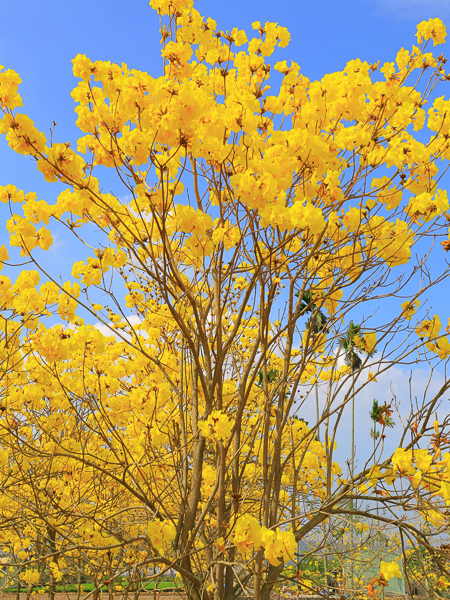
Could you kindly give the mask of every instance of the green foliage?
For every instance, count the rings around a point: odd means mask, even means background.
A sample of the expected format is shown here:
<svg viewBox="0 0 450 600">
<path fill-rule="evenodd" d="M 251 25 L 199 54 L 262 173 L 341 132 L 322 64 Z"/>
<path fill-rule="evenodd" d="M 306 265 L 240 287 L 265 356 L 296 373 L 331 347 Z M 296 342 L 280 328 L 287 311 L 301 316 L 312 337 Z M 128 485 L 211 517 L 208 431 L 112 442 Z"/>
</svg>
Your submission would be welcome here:
<svg viewBox="0 0 450 600">
<path fill-rule="evenodd" d="M 314 302 L 314 298 L 310 290 L 307 290 L 303 295 L 299 310 L 311 313 L 311 317 L 307 320 L 306 327 L 315 335 L 322 333 L 328 333 L 329 330 L 327 326 L 328 318 L 322 311 L 318 309 Z M 295 295 L 299 297 L 300 293 L 298 290 Z"/>
<path fill-rule="evenodd" d="M 276 379 L 279 373 L 279 369 L 270 369 L 267 373 L 267 381 L 269 384 L 274 382 Z M 260 370 L 258 376 L 258 380 L 255 384 L 262 389 L 263 385 L 264 377 L 263 370 Z"/>
<path fill-rule="evenodd" d="M 391 410 L 391 406 L 386 403 L 379 407 L 378 400 L 374 399 L 371 411 L 369 413 L 370 418 L 376 423 L 380 423 L 384 427 L 394 428 L 395 423 L 391 417 L 392 412 Z"/>
</svg>

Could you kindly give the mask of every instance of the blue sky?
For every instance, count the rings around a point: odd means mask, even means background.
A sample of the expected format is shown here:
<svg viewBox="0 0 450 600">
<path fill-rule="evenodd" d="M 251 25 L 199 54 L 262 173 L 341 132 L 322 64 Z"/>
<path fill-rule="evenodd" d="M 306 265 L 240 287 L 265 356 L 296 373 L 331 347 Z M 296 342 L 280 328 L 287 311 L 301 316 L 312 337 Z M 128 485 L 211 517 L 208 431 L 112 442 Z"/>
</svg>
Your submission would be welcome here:
<svg viewBox="0 0 450 600">
<path fill-rule="evenodd" d="M 69 94 L 77 82 L 72 74 L 71 60 L 79 53 L 88 55 L 92 60 L 109 60 L 148 72 L 155 76 L 161 74 L 161 64 L 157 13 L 150 9 L 146 0 L 80 0 L 76 2 L 16 0 L 2 5 L 2 34 L 0 38 L 0 64 L 16 70 L 22 78 L 21 92 L 24 102 L 23 112 L 27 113 L 44 133 L 48 134 L 53 122 L 57 123 L 54 140 L 60 142 L 70 141 L 74 146 L 77 136 L 75 122 L 74 103 Z M 204 15 L 213 17 L 221 29 L 241 28 L 250 31 L 252 21 L 276 21 L 291 31 L 291 45 L 277 55 L 277 60 L 292 59 L 299 63 L 304 74 L 311 79 L 320 79 L 324 74 L 342 69 L 349 60 L 357 58 L 371 62 L 393 61 L 400 47 L 410 48 L 415 42 L 416 23 L 435 16 L 442 18 L 450 31 L 450 0 L 279 0 L 275 2 L 264 0 L 199 0 L 195 6 Z M 62 187 L 58 184 L 47 185 L 31 160 L 14 154 L 1 136 L 0 141 L 0 185 L 11 183 L 27 191 L 35 190 L 40 197 L 53 202 Z M 45 259 L 55 273 L 65 272 L 65 280 L 73 260 L 69 246 L 60 238 Z M 373 389 L 357 408 L 364 420 L 374 394 L 384 401 L 379 387 Z M 447 302 L 442 292 L 431 298 L 445 323 L 448 315 Z M 397 386 L 407 385 L 408 373 L 397 373 Z M 0 245 L 7 241 L 7 232 L 0 222 Z M 390 380 L 385 379 L 382 389 L 389 395 Z M 426 372 L 418 374 L 422 381 L 421 389 L 425 384 Z M 450 97 L 450 83 L 441 91 Z M 437 260 L 442 262 L 447 256 L 441 252 Z M 0 219 L 6 214 L 0 206 Z M 364 431 L 360 443 L 368 436 Z M 445 181 L 450 190 L 450 178 Z"/>
</svg>

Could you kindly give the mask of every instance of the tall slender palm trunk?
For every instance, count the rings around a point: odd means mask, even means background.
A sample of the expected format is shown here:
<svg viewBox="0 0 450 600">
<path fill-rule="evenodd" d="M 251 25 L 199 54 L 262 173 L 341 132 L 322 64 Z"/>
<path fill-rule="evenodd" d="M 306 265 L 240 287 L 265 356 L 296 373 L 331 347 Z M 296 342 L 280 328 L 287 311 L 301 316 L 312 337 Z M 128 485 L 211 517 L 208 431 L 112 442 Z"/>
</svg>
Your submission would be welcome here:
<svg viewBox="0 0 450 600">
<path fill-rule="evenodd" d="M 354 476 L 355 443 L 354 437 L 355 415 L 355 395 L 354 391 L 355 383 L 355 379 L 354 372 L 352 372 L 352 405 L 351 428 L 351 475 L 352 481 Z M 354 579 L 355 581 L 354 564 L 353 559 L 351 556 L 350 581 L 350 597 L 353 597 Z M 350 553 L 353 553 L 354 538 L 353 517 L 352 513 L 350 516 Z M 351 503 L 351 511 L 353 508 L 353 500 Z"/>
</svg>

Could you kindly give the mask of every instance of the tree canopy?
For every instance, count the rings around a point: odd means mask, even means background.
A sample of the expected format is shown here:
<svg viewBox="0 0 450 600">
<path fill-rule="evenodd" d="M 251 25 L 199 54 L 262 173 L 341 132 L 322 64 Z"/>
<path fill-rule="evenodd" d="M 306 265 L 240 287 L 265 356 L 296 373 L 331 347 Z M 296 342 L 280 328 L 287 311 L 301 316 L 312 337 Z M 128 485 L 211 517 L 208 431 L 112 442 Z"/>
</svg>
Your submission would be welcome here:
<svg viewBox="0 0 450 600">
<path fill-rule="evenodd" d="M 294 582 L 309 592 L 328 583 L 310 568 L 312 556 L 323 556 L 322 572 L 337 569 L 349 591 L 362 588 L 372 598 L 404 570 L 410 590 L 417 568 L 431 596 L 450 584 L 447 541 L 450 476 L 448 417 L 437 412 L 449 389 L 447 378 L 437 393 L 402 398 L 401 406 L 381 397 L 366 420 L 379 426 L 366 461 L 355 468 L 353 442 L 346 465 L 335 460 L 346 410 L 360 392 L 393 366 L 437 368 L 450 356 L 449 328 L 421 307 L 422 296 L 449 275 L 445 252 L 450 249 L 447 192 L 439 187 L 450 157 L 450 102 L 438 92 L 448 77 L 443 54 L 436 56 L 431 47 L 445 42 L 445 28 L 439 18 L 419 23 L 416 44 L 381 66 L 356 59 L 318 81 L 308 81 L 295 62 L 269 62 L 271 56 L 289 44 L 289 32 L 278 24 L 254 22 L 252 38 L 242 30 L 222 31 L 212 19 L 201 16 L 190 0 L 151 0 L 161 19 L 161 72 L 159 76 L 79 55 L 73 61 L 73 73 L 79 80 L 73 92 L 80 135 L 76 147 L 47 138 L 20 109 L 19 74 L 7 69 L 0 71 L 0 128 L 12 150 L 33 160 L 47 182 L 66 186 L 53 203 L 8 183 L 0 188 L 0 199 L 10 207 L 9 242 L 0 249 L 6 275 L 0 276 L 0 541 L 13 575 L 31 593 L 35 584 L 48 583 L 51 599 L 58 581 L 92 580 L 94 598 L 105 584 L 111 597 L 120 581 L 125 594 L 147 581 L 176 576 L 191 599 L 232 600 L 242 595 L 266 600 L 281 582 Z M 76 239 L 81 254 L 69 257 L 71 274 L 53 272 L 39 252 L 51 248 L 57 226 Z M 397 558 L 380 562 L 371 578 L 359 577 L 355 560 L 382 530 Z M 102 182 L 107 168 L 118 176 L 110 192 Z M 303 419 L 316 394 L 317 421 Z M 385 439 L 395 436 L 395 453 L 384 452 Z M 430 257 L 440 255 L 440 272 L 428 268 Z M 394 411 L 401 424 L 392 430 Z"/>
</svg>

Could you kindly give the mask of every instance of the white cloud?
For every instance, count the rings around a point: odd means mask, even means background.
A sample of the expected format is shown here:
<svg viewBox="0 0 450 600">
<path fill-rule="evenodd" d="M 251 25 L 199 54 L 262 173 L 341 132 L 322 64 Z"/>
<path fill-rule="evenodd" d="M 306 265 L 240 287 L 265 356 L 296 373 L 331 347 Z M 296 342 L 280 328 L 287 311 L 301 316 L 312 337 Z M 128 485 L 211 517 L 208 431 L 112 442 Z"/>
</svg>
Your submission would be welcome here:
<svg viewBox="0 0 450 600">
<path fill-rule="evenodd" d="M 128 322 L 134 327 L 139 324 L 142 323 L 142 319 L 139 316 L 135 315 L 129 315 L 127 318 Z"/>
<path fill-rule="evenodd" d="M 98 329 L 105 337 L 108 337 L 112 336 L 118 341 L 119 339 L 115 333 L 106 325 L 98 321 L 94 324 L 94 327 Z M 110 321 L 111 325 L 113 324 Z"/>
<path fill-rule="evenodd" d="M 383 13 L 392 15 L 398 18 L 418 21 L 436 17 L 445 18 L 450 16 L 450 0 L 376 0 L 375 4 L 378 4 Z"/>
<path fill-rule="evenodd" d="M 109 337 L 113 336 L 117 341 L 122 341 L 119 337 L 108 325 L 112 326 L 112 322 L 110 320 L 107 325 L 97 321 L 94 325 L 104 336 Z M 141 317 L 134 315 L 128 315 L 126 318 L 129 323 L 133 326 L 137 335 L 142 337 L 148 340 L 148 335 L 146 331 L 136 328 L 142 321 Z M 129 334 L 125 334 L 121 333 L 127 340 L 131 340 L 131 336 Z"/>
<path fill-rule="evenodd" d="M 418 367 L 411 370 L 398 366 L 394 366 L 377 377 L 377 381 L 368 383 L 355 397 L 355 469 L 360 470 L 373 453 L 373 441 L 370 432 L 374 424 L 369 415 L 374 398 L 378 400 L 379 405 L 392 403 L 394 411 L 392 417 L 396 424 L 394 428 L 385 430 L 386 438 L 384 444 L 383 457 L 387 458 L 399 445 L 407 421 L 413 407 L 423 405 L 425 394 L 427 402 L 437 394 L 445 380 L 441 373 L 434 372 L 430 381 L 430 370 Z M 334 459 L 345 469 L 351 455 L 351 401 L 348 401 L 338 428 L 337 439 L 337 448 Z M 306 401 L 297 414 L 309 422 L 310 426 L 316 424 L 315 394 L 313 388 Z M 363 370 L 355 385 L 357 390 L 367 380 L 369 370 L 375 374 L 379 363 L 379 357 L 375 356 L 370 366 Z M 450 412 L 449 393 L 442 395 L 437 415 L 441 422 Z M 350 381 L 333 402 L 333 406 L 339 406 L 349 389 Z M 321 410 L 324 406 L 326 397 L 326 386 L 322 384 L 319 394 L 319 402 Z M 323 424 L 320 429 L 321 440 L 323 439 L 325 428 Z M 408 443 L 411 438 L 408 431 L 404 444 Z M 339 357 L 338 368 L 342 361 Z M 334 418 L 329 420 L 334 423 Z"/>
</svg>

